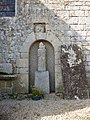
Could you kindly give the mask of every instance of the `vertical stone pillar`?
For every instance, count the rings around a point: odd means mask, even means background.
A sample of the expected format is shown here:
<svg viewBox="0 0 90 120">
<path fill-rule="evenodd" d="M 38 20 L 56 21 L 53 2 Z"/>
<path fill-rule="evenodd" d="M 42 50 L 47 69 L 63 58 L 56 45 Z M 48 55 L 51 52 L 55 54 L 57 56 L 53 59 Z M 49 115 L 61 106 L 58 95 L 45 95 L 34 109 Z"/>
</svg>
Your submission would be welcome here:
<svg viewBox="0 0 90 120">
<path fill-rule="evenodd" d="M 46 52 L 45 45 L 41 42 L 40 41 L 38 52 L 38 56 L 37 54 L 38 60 L 38 71 L 35 72 L 35 86 L 40 88 L 46 93 L 50 93 L 50 89 L 49 78 L 49 73 L 50 72 L 46 71 Z"/>
<path fill-rule="evenodd" d="M 45 45 L 41 42 L 40 41 L 38 52 L 38 71 L 46 71 L 46 52 Z"/>
</svg>

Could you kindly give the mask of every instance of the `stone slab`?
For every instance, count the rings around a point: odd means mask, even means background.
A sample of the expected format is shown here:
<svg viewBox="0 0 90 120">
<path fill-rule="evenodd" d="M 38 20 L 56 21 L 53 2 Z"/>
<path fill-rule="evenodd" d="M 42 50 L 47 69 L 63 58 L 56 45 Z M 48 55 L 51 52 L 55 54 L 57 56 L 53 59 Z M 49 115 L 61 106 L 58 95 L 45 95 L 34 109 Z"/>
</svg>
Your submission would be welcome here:
<svg viewBox="0 0 90 120">
<path fill-rule="evenodd" d="M 35 74 L 35 86 L 40 88 L 46 93 L 50 93 L 50 89 L 49 78 L 49 72 L 47 71 L 42 72 L 36 71 Z"/>
<path fill-rule="evenodd" d="M 13 72 L 12 64 L 10 63 L 0 63 L 0 72 L 10 74 L 14 73 Z"/>
<path fill-rule="evenodd" d="M 16 77 L 17 79 L 17 75 L 15 74 L 13 75 L 0 75 L 0 81 L 3 80 L 15 80 Z"/>
</svg>

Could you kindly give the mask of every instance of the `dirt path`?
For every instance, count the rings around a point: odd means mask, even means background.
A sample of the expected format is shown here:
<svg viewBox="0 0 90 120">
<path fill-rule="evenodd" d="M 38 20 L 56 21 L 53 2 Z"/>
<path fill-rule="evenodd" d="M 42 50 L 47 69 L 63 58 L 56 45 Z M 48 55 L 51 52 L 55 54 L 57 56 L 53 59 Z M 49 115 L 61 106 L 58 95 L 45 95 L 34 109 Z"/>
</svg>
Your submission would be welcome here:
<svg viewBox="0 0 90 120">
<path fill-rule="evenodd" d="M 57 100 L 50 98 L 52 99 L 45 99 L 37 101 L 27 100 L 17 101 L 19 100 L 6 100 L 0 101 L 0 120 L 90 120 L 90 100 L 59 100 L 57 98 Z"/>
</svg>

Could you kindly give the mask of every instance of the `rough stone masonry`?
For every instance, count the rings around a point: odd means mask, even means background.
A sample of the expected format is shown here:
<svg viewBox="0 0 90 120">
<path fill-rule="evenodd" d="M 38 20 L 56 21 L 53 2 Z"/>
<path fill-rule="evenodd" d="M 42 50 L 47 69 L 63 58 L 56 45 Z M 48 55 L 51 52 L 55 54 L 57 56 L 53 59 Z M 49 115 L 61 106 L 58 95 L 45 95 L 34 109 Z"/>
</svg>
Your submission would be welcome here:
<svg viewBox="0 0 90 120">
<path fill-rule="evenodd" d="M 53 65 L 54 65 L 53 70 L 55 87 L 55 92 L 60 92 L 63 85 L 63 80 L 61 68 L 61 62 L 60 57 L 61 51 L 61 45 L 66 45 L 75 44 L 81 48 L 85 67 L 87 83 L 88 83 L 88 88 L 90 92 L 90 38 L 90 1 L 88 0 L 35 0 L 15 0 L 15 16 L 11 17 L 0 17 L 0 64 L 4 63 L 4 64 L 8 63 L 12 64 L 13 68 L 13 74 L 17 74 L 17 78 L 14 82 L 13 87 L 15 92 L 18 93 L 25 93 L 29 92 L 30 86 L 30 75 L 32 78 L 32 74 L 30 74 L 30 58 L 33 56 L 30 56 L 30 51 L 33 45 L 33 52 L 34 51 L 39 47 L 35 48 L 34 47 L 34 43 L 41 42 L 45 41 L 46 43 L 47 41 L 47 52 L 48 50 L 48 44 L 52 45 L 53 52 L 54 53 L 50 55 L 55 57 L 53 57 Z M 46 61 L 52 61 L 49 57 Z M 49 65 L 47 68 L 51 74 Z M 0 81 L 0 85 L 2 86 L 2 81 Z M 35 70 L 37 70 L 37 66 L 36 64 Z M 37 64 L 37 59 L 35 63 Z"/>
</svg>

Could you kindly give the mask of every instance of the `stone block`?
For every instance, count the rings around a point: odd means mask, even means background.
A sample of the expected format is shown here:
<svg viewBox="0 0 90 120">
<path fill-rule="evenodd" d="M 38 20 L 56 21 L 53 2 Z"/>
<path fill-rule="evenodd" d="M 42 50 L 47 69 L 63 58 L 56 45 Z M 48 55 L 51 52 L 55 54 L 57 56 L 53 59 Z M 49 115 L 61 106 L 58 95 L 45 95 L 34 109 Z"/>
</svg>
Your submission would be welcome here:
<svg viewBox="0 0 90 120">
<path fill-rule="evenodd" d="M 57 87 L 57 86 L 61 84 L 62 85 L 63 84 L 62 77 L 62 73 L 58 72 L 56 73 L 55 74 L 55 80 L 56 78 L 55 85 L 56 89 Z"/>
<path fill-rule="evenodd" d="M 29 83 L 28 78 L 28 74 L 22 73 L 24 74 L 18 74 L 18 78 L 15 84 L 16 93 L 28 93 L 28 81 Z"/>
<path fill-rule="evenodd" d="M 28 59 L 18 59 L 16 62 L 17 67 L 23 67 L 21 68 L 28 67 Z"/>
<path fill-rule="evenodd" d="M 8 74 L 12 74 L 13 72 L 13 68 L 11 63 L 0 63 L 0 72 L 7 73 Z"/>
<path fill-rule="evenodd" d="M 7 93 L 8 94 L 12 94 L 13 92 L 13 82 L 8 80 L 9 81 L 0 81 L 0 91 L 2 94 Z"/>
<path fill-rule="evenodd" d="M 22 73 L 28 73 L 29 69 L 27 68 L 19 68 L 19 72 Z"/>
<path fill-rule="evenodd" d="M 84 31 L 84 25 L 71 25 L 71 28 L 75 30 L 76 31 Z"/>
<path fill-rule="evenodd" d="M 25 53 L 21 53 L 21 58 L 28 58 L 28 53 L 27 52 Z"/>
<path fill-rule="evenodd" d="M 90 72 L 90 66 L 85 66 L 85 68 L 86 72 Z"/>
<path fill-rule="evenodd" d="M 86 55 L 86 61 L 90 61 L 90 55 Z"/>
<path fill-rule="evenodd" d="M 35 36 L 37 40 L 42 39 L 46 39 L 46 33 L 35 33 Z"/>
<path fill-rule="evenodd" d="M 34 32 L 37 33 L 45 33 L 46 31 L 46 24 L 44 23 L 34 23 Z"/>
<path fill-rule="evenodd" d="M 50 93 L 50 89 L 49 80 L 49 72 L 48 71 L 40 72 L 36 71 L 35 74 L 35 86 L 40 88 L 46 93 Z"/>
<path fill-rule="evenodd" d="M 60 52 L 58 51 L 56 52 L 55 53 L 55 59 L 60 59 Z"/>
<path fill-rule="evenodd" d="M 57 64 L 55 70 L 56 74 L 57 72 L 60 73 L 61 73 L 61 65 Z"/>
</svg>

